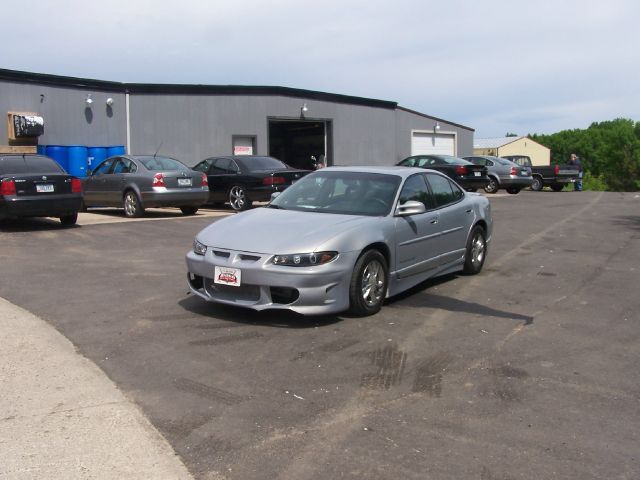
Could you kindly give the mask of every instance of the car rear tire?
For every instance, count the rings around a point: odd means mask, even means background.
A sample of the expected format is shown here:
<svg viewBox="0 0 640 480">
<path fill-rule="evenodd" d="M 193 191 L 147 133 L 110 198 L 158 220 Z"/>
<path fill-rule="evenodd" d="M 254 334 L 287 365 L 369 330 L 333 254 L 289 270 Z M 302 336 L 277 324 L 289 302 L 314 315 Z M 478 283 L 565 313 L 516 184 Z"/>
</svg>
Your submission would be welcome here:
<svg viewBox="0 0 640 480">
<path fill-rule="evenodd" d="M 553 184 L 555 185 L 551 185 L 551 189 L 555 192 L 559 192 L 563 190 L 564 186 L 565 185 L 559 184 Z"/>
<path fill-rule="evenodd" d="M 62 225 L 67 226 L 75 225 L 77 221 L 78 215 L 77 213 L 74 214 L 62 216 L 60 217 L 60 221 Z"/>
<path fill-rule="evenodd" d="M 517 194 L 519 193 L 521 189 L 518 187 L 510 187 L 505 190 L 510 194 Z"/>
<path fill-rule="evenodd" d="M 243 211 L 248 209 L 251 207 L 252 203 L 247 194 L 245 187 L 238 185 L 233 185 L 229 191 L 228 200 L 232 209 L 236 211 Z"/>
<path fill-rule="evenodd" d="M 180 207 L 180 209 L 183 214 L 184 215 L 188 216 L 189 215 L 193 215 L 198 211 L 198 207 L 195 207 L 189 206 L 187 207 Z"/>
<path fill-rule="evenodd" d="M 463 271 L 465 274 L 474 275 L 481 271 L 486 257 L 487 247 L 485 229 L 477 224 L 473 229 L 467 241 L 465 260 Z"/>
<path fill-rule="evenodd" d="M 484 188 L 485 192 L 488 193 L 492 194 L 496 193 L 499 189 L 499 184 L 497 180 L 493 177 L 489 177 L 489 182 Z"/>
<path fill-rule="evenodd" d="M 357 316 L 365 316 L 372 315 L 380 311 L 385 298 L 388 284 L 388 268 L 386 258 L 377 250 L 368 250 L 359 257 L 355 265 L 350 284 L 349 292 L 350 308 L 350 313 Z"/>
<path fill-rule="evenodd" d="M 144 209 L 138 197 L 135 192 L 130 190 L 125 193 L 123 200 L 123 204 L 125 216 L 129 218 L 141 217 L 144 213 Z"/>
<path fill-rule="evenodd" d="M 530 187 L 532 191 L 541 191 L 543 188 L 543 183 L 541 178 L 536 176 L 532 179 Z"/>
</svg>

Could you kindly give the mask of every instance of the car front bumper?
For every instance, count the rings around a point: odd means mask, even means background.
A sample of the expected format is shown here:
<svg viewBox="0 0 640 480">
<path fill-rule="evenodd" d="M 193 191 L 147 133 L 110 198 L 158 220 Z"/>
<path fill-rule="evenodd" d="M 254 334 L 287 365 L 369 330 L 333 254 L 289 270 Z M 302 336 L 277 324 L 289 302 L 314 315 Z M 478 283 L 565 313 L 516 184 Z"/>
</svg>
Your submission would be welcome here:
<svg viewBox="0 0 640 480">
<path fill-rule="evenodd" d="M 310 315 L 335 313 L 347 310 L 349 306 L 349 287 L 354 266 L 357 259 L 357 252 L 342 253 L 328 264 L 311 267 L 290 267 L 273 265 L 270 261 L 272 254 L 260 254 L 208 248 L 205 255 L 196 255 L 192 250 L 185 256 L 188 272 L 188 283 L 191 291 L 208 301 L 249 308 L 258 311 L 268 309 L 282 309 Z M 217 284 L 214 280 L 214 266 L 235 268 L 241 271 L 241 283 L 239 287 Z"/>
<path fill-rule="evenodd" d="M 0 218 L 37 217 L 58 217 L 70 215 L 78 213 L 81 207 L 82 199 L 82 194 L 78 193 L 70 193 L 68 194 L 29 196 L 4 196 L 0 201 Z"/>
</svg>

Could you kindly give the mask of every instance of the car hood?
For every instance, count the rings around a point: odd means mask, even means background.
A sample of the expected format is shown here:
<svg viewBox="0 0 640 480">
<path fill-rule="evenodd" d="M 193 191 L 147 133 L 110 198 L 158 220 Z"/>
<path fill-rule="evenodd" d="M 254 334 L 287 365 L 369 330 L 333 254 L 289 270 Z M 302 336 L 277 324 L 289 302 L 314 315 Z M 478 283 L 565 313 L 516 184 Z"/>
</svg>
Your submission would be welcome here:
<svg viewBox="0 0 640 480">
<path fill-rule="evenodd" d="M 296 211 L 267 208 L 258 208 L 223 218 L 202 230 L 196 237 L 198 241 L 210 247 L 256 253 L 302 253 L 334 248 L 337 240 L 350 231 L 360 229 L 371 223 L 381 222 L 381 217 L 372 217 Z"/>
</svg>

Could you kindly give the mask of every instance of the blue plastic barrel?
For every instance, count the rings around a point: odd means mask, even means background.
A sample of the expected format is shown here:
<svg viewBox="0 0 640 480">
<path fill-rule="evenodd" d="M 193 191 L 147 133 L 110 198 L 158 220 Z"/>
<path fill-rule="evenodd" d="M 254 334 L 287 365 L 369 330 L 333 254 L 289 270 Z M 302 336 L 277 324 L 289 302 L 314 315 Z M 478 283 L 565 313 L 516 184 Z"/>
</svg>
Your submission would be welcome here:
<svg viewBox="0 0 640 480">
<path fill-rule="evenodd" d="M 56 145 L 48 145 L 46 148 L 46 155 L 53 159 L 66 171 L 68 171 L 69 164 L 68 155 L 68 149 L 66 146 Z"/>
<path fill-rule="evenodd" d="M 123 146 L 110 146 L 108 147 L 107 148 L 107 157 L 110 157 L 116 155 L 124 155 L 125 153 L 125 147 Z"/>
<path fill-rule="evenodd" d="M 37 154 L 42 155 L 46 155 L 46 145 L 37 145 Z"/>
<path fill-rule="evenodd" d="M 79 145 L 71 145 L 67 147 L 68 149 L 68 173 L 77 177 L 86 177 L 87 173 L 88 157 L 88 151 L 87 147 Z"/>
<path fill-rule="evenodd" d="M 88 165 L 91 170 L 95 169 L 100 163 L 107 158 L 107 147 L 93 146 L 88 146 Z"/>
</svg>

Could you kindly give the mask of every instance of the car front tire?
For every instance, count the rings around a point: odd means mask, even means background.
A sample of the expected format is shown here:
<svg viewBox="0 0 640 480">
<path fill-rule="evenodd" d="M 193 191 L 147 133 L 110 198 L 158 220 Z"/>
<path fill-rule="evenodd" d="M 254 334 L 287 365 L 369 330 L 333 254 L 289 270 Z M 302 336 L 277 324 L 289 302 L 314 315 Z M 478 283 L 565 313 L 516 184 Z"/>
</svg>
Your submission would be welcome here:
<svg viewBox="0 0 640 480">
<path fill-rule="evenodd" d="M 242 211 L 246 210 L 251 207 L 252 203 L 247 194 L 245 187 L 239 185 L 235 185 L 230 188 L 228 198 L 230 205 L 234 211 Z"/>
<path fill-rule="evenodd" d="M 534 177 L 531 183 L 531 189 L 534 191 L 541 191 L 543 188 L 543 184 L 542 179 L 538 177 Z"/>
<path fill-rule="evenodd" d="M 489 178 L 489 182 L 484 188 L 485 192 L 491 194 L 496 193 L 499 189 L 499 184 L 498 182 L 495 178 L 491 177 Z"/>
<path fill-rule="evenodd" d="M 385 298 L 388 284 L 388 269 L 387 262 L 384 256 L 378 250 L 368 250 L 359 257 L 355 265 L 350 284 L 349 292 L 350 308 L 350 313 L 357 316 L 365 316 L 372 315 L 380 311 Z"/>
<path fill-rule="evenodd" d="M 465 274 L 474 275 L 481 271 L 485 260 L 487 251 L 486 236 L 485 229 L 478 225 L 473 228 L 473 229 L 467 241 L 465 260 L 463 271 Z"/>
<path fill-rule="evenodd" d="M 67 215 L 60 217 L 60 221 L 62 225 L 66 226 L 70 226 L 75 225 L 77 221 L 78 215 L 76 212 L 75 214 Z"/>
<path fill-rule="evenodd" d="M 180 207 L 180 209 L 183 215 L 187 216 L 189 215 L 193 215 L 198 211 L 198 207 L 186 206 L 188 207 Z"/>
<path fill-rule="evenodd" d="M 135 192 L 130 190 L 125 193 L 123 200 L 123 205 L 125 216 L 129 218 L 141 217 L 144 213 L 144 208 L 143 208 L 139 199 Z"/>
</svg>

